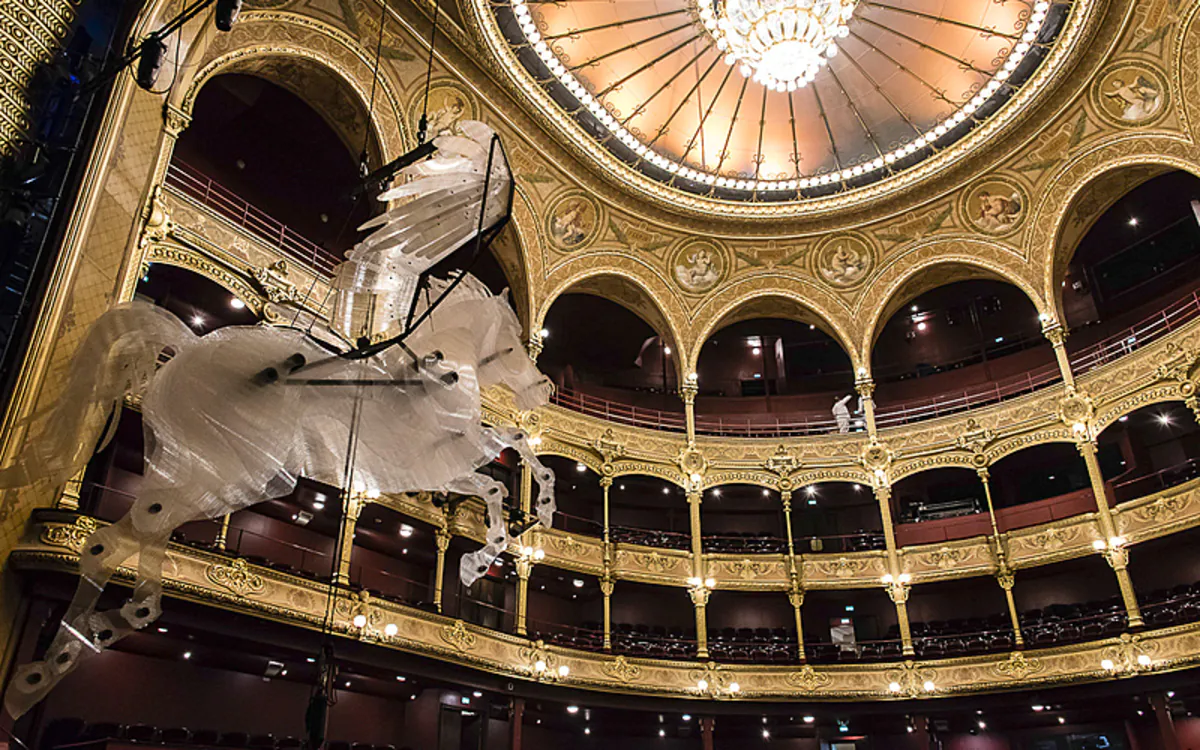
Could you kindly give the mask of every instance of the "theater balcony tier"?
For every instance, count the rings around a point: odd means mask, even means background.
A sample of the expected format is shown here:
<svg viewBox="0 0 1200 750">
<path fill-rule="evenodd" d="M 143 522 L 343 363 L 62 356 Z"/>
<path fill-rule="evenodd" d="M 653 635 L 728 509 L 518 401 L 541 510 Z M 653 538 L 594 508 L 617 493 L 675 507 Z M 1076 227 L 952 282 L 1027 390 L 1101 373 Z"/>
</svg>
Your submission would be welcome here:
<svg viewBox="0 0 1200 750">
<path fill-rule="evenodd" d="M 553 683 L 566 687 L 680 698 L 773 701 L 804 697 L 811 700 L 894 700 L 928 698 L 1110 679 L 1188 668 L 1200 662 L 1200 622 L 1104 638 L 1068 646 L 947 659 L 921 659 L 889 663 L 818 666 L 795 664 L 759 666 L 636 658 L 572 650 L 490 630 L 425 611 L 315 582 L 230 557 L 172 544 L 166 564 L 166 589 L 171 596 L 310 629 L 321 628 L 329 597 L 333 597 L 333 631 L 341 637 L 422 654 L 512 678 Z M 27 574 L 76 571 L 79 548 L 98 523 L 89 517 L 42 510 L 33 517 L 10 560 L 16 569 Z M 126 584 L 133 579 L 133 569 L 123 568 L 116 579 Z M 362 627 L 354 625 L 357 615 L 366 617 Z"/>
<path fill-rule="evenodd" d="M 1182 400 L 1195 405 L 1196 366 L 1200 358 L 1200 322 L 1172 311 L 1135 345 L 1122 346 L 1086 364 L 1072 385 L 1053 379 L 1007 395 L 1005 399 L 963 402 L 961 411 L 939 417 L 937 410 L 919 412 L 917 421 L 881 425 L 873 439 L 867 432 L 752 438 L 698 435 L 640 427 L 556 405 L 519 415 L 503 392 L 488 393 L 486 408 L 489 420 L 523 424 L 540 442 L 539 452 L 574 458 L 606 477 L 639 472 L 700 489 L 736 481 L 787 490 L 826 480 L 875 484 L 882 469 L 888 483 L 933 467 L 982 468 L 1024 447 L 1040 443 L 1092 439 L 1126 412 L 1157 401 Z M 221 284 L 269 322 L 281 322 L 285 304 L 322 318 L 327 312 L 330 259 L 317 247 L 218 187 L 172 167 L 142 233 L 146 261 L 183 267 Z"/>
</svg>

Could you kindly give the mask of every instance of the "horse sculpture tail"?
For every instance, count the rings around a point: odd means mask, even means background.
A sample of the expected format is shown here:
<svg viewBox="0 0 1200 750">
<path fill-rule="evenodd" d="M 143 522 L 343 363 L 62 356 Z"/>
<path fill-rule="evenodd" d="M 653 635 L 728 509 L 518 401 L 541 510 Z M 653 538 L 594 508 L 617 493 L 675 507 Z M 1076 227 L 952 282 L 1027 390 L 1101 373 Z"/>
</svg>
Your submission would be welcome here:
<svg viewBox="0 0 1200 750">
<path fill-rule="evenodd" d="M 172 313 L 149 304 L 135 302 L 118 306 L 102 315 L 92 326 L 70 364 L 65 387 L 49 409 L 34 416 L 27 425 L 26 439 L 16 460 L 0 472 L 0 488 L 9 490 L 33 485 L 58 486 L 80 473 L 95 450 L 104 447 L 114 434 L 124 399 L 144 387 L 153 374 L 164 350 L 176 354 L 199 339 Z M 42 697 L 84 657 L 99 650 L 130 630 L 143 626 L 157 615 L 157 596 L 126 605 L 119 613 L 94 614 L 94 606 L 104 583 L 116 567 L 101 563 L 119 548 L 127 558 L 129 542 L 117 544 L 106 538 L 119 536 L 115 526 L 96 532 L 84 545 L 81 566 L 84 596 L 76 595 L 43 662 L 24 665 L 17 672 L 5 696 L 5 707 L 12 717 L 19 717 Z M 125 557 L 113 556 L 114 563 Z"/>
</svg>

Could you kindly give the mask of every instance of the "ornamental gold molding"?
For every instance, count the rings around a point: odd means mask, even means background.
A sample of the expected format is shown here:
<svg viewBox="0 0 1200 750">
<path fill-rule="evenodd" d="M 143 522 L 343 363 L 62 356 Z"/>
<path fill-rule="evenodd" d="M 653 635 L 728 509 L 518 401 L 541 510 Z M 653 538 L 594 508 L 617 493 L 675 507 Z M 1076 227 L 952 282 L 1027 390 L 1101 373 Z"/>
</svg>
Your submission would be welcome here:
<svg viewBox="0 0 1200 750">
<path fill-rule="evenodd" d="M 553 682 L 563 686 L 596 691 L 703 700 L 814 701 L 935 699 L 939 697 L 1102 681 L 1191 668 L 1200 663 L 1200 624 L 1189 624 L 1074 645 L 993 655 L 869 664 L 801 665 L 751 665 L 645 659 L 566 649 L 486 629 L 458 620 L 378 599 L 336 593 L 334 634 L 378 645 L 429 656 L 516 679 Z M 312 630 L 321 629 L 327 603 L 328 586 L 204 551 L 171 544 L 167 551 L 165 589 L 170 596 Z M 35 517 L 9 559 L 18 571 L 77 571 L 78 554 L 64 546 L 47 543 L 76 524 L 69 513 L 49 512 Z M 222 565 L 263 584 L 252 597 L 241 593 L 242 585 L 230 587 L 224 576 L 207 573 Z M 115 576 L 119 582 L 130 586 L 136 572 L 125 566 Z M 368 624 L 360 629 L 352 621 L 355 615 L 364 614 Z"/>
</svg>

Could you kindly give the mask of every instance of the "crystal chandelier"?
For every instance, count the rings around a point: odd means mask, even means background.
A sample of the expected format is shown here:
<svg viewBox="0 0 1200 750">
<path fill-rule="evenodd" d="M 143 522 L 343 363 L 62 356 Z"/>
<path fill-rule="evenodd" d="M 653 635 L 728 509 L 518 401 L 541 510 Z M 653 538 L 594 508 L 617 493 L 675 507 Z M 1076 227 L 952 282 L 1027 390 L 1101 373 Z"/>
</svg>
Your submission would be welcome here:
<svg viewBox="0 0 1200 750">
<path fill-rule="evenodd" d="M 827 60 L 837 54 L 836 39 L 849 35 L 847 24 L 859 0 L 699 0 L 701 20 L 716 40 L 727 64 L 738 65 L 741 72 L 773 90 L 793 91 L 810 83 Z"/>
</svg>

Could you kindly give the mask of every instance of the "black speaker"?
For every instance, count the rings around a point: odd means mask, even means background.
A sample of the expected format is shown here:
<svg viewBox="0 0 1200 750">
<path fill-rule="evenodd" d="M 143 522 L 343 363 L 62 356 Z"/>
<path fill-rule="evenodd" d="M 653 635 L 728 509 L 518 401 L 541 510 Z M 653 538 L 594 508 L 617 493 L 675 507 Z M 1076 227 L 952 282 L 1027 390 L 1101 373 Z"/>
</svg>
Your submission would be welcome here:
<svg viewBox="0 0 1200 750">
<path fill-rule="evenodd" d="M 166 51 L 166 44 L 153 35 L 142 41 L 136 76 L 136 83 L 145 90 L 153 90 L 162 67 Z"/>
<path fill-rule="evenodd" d="M 217 0 L 215 15 L 215 25 L 221 31 L 229 32 L 237 19 L 242 5 L 242 0 Z"/>
</svg>

